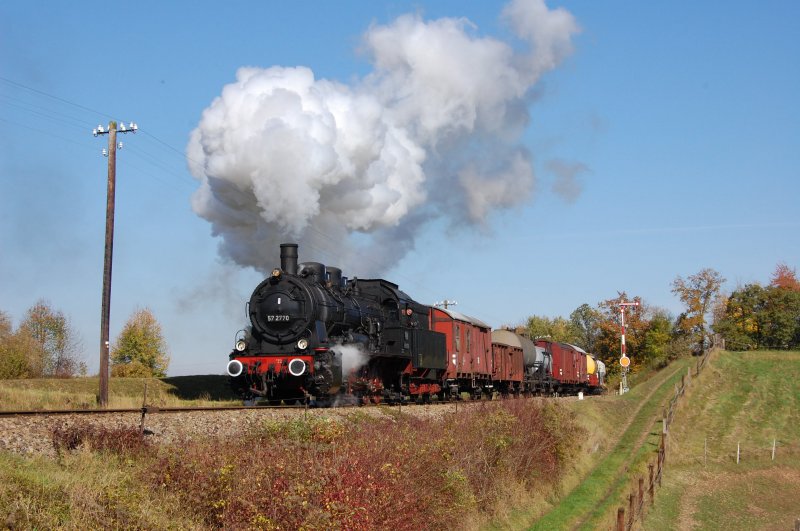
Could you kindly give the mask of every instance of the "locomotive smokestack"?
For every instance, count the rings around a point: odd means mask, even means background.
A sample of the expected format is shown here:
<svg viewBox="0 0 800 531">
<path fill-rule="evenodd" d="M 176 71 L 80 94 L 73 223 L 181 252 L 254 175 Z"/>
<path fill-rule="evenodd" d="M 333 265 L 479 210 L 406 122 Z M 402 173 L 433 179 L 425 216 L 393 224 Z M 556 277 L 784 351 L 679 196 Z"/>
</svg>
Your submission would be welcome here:
<svg viewBox="0 0 800 531">
<path fill-rule="evenodd" d="M 298 245 L 293 243 L 285 243 L 280 245 L 281 253 L 280 251 L 281 269 L 288 274 L 296 275 L 298 270 Z"/>
</svg>

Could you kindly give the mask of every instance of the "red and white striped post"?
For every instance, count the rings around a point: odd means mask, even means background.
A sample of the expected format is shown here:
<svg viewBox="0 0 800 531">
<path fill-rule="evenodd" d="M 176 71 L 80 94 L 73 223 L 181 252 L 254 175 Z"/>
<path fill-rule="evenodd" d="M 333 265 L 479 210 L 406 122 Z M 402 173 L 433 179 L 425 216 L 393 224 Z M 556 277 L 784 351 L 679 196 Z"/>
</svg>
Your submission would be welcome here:
<svg viewBox="0 0 800 531">
<path fill-rule="evenodd" d="M 621 353 L 620 364 L 622 367 L 622 376 L 620 394 L 623 394 L 629 391 L 627 380 L 627 374 L 630 364 L 630 358 L 628 358 L 626 354 L 625 333 L 625 319 L 624 319 L 626 307 L 633 306 L 639 306 L 639 301 L 629 302 L 624 302 L 624 299 L 617 303 L 620 309 L 621 321 L 620 319 L 621 327 Z"/>
</svg>

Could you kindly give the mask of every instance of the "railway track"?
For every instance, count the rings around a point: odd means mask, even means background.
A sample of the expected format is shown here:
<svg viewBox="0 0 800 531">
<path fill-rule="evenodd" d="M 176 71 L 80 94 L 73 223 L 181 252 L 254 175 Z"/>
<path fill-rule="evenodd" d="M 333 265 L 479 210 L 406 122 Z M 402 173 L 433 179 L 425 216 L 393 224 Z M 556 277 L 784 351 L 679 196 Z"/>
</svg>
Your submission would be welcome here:
<svg viewBox="0 0 800 531">
<path fill-rule="evenodd" d="M 95 409 L 47 410 L 22 410 L 0 411 L 0 418 L 7 417 L 34 416 L 81 415 L 93 415 L 139 413 L 144 414 L 214 411 L 254 410 L 275 409 L 295 409 L 304 408 L 304 406 L 290 405 L 268 406 L 204 406 L 170 407 L 150 406 L 148 405 L 138 408 Z"/>
<path fill-rule="evenodd" d="M 320 406 L 312 404 L 272 405 L 193 406 L 167 407 L 148 405 L 136 408 L 81 409 L 33 410 L 0 410 L 0 418 L 11 417 L 38 416 L 81 415 L 130 414 L 139 413 L 143 415 L 161 413 L 212 412 L 249 410 L 258 411 L 288 409 L 329 409 L 376 407 L 412 407 L 430 405 L 449 405 L 454 406 L 494 402 L 498 400 L 460 400 L 439 402 L 434 400 L 426 403 L 411 402 L 349 403 L 341 403 L 334 406 Z M 578 399 L 574 396 L 552 397 L 554 398 Z M 588 398 L 592 395 L 588 395 L 584 399 Z"/>
</svg>

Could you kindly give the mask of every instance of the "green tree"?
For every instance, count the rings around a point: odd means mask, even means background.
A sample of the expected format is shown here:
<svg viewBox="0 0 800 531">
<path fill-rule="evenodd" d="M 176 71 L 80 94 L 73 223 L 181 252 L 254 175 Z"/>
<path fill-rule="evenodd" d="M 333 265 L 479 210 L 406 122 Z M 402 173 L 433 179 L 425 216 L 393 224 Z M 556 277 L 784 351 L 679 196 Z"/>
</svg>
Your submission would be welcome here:
<svg viewBox="0 0 800 531">
<path fill-rule="evenodd" d="M 571 323 L 562 317 L 550 318 L 543 316 L 534 316 L 528 317 L 527 324 L 527 329 L 528 333 L 532 339 L 543 338 L 553 341 L 571 343 L 576 343 L 576 338 Z"/>
<path fill-rule="evenodd" d="M 146 308 L 134 312 L 117 338 L 111 353 L 112 371 L 112 376 L 143 377 L 165 377 L 170 360 L 167 351 L 166 343 L 163 337 L 160 325 L 150 310 Z"/>
<path fill-rule="evenodd" d="M 723 316 L 713 324 L 713 330 L 724 338 L 728 349 L 740 351 L 758 349 L 763 341 L 763 316 L 761 315 L 765 300 L 764 288 L 755 282 L 735 290 L 730 296 L 725 299 Z"/>
<path fill-rule="evenodd" d="M 644 334 L 644 339 L 642 347 L 642 352 L 644 357 L 656 366 L 662 367 L 672 360 L 675 354 L 670 348 L 673 336 L 673 320 L 665 309 L 654 309 L 651 316 L 646 330 Z"/>
<path fill-rule="evenodd" d="M 763 321 L 764 339 L 764 344 L 766 348 L 778 349 L 795 348 L 799 346 L 797 340 L 800 335 L 800 291 L 770 286 L 765 289 L 764 317 Z"/>
<path fill-rule="evenodd" d="M 85 374 L 86 367 L 82 360 L 82 346 L 80 338 L 71 325 L 63 312 L 52 309 L 47 301 L 40 300 L 27 311 L 25 319 L 21 323 L 17 334 L 26 335 L 34 340 L 41 348 L 36 350 L 39 360 L 30 360 L 32 375 L 41 376 L 70 377 L 80 374 Z M 25 342 L 21 337 L 19 340 Z"/>
<path fill-rule="evenodd" d="M 726 346 L 733 350 L 750 350 L 770 348 L 797 348 L 800 344 L 800 291 L 773 285 L 764 287 L 754 282 L 734 291 L 726 301 L 725 314 L 714 326 L 714 330 L 725 338 Z"/>
<path fill-rule="evenodd" d="M 570 321 L 573 332 L 579 345 L 588 352 L 594 353 L 596 349 L 596 343 L 600 332 L 599 323 L 602 317 L 600 311 L 584 303 L 570 314 Z"/>
<path fill-rule="evenodd" d="M 679 319 L 678 327 L 693 339 L 697 352 L 701 354 L 705 351 L 707 340 L 709 333 L 706 326 L 706 315 L 711 311 L 713 301 L 720 291 L 722 283 L 726 280 L 716 271 L 708 267 L 685 279 L 679 276 L 673 281 L 672 292 L 678 296 L 685 306 L 686 310 Z"/>
</svg>

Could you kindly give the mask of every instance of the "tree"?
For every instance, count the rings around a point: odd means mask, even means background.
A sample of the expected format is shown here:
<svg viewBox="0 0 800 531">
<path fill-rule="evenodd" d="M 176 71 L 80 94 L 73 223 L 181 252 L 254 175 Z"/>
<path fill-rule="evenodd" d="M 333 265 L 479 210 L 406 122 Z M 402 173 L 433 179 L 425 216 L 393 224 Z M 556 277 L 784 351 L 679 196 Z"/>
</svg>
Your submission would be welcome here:
<svg viewBox="0 0 800 531">
<path fill-rule="evenodd" d="M 579 345 L 583 347 L 586 351 L 591 353 L 595 352 L 595 344 L 600 332 L 598 324 L 601 319 L 601 313 L 596 309 L 589 306 L 588 304 L 584 303 L 570 314 L 570 319 L 571 325 Z"/>
<path fill-rule="evenodd" d="M 791 268 L 784 263 L 779 263 L 771 278 L 771 286 L 795 292 L 800 292 L 800 281 L 798 281 L 795 270 Z"/>
<path fill-rule="evenodd" d="M 17 334 L 27 335 L 41 347 L 37 353 L 39 360 L 30 359 L 32 376 L 72 377 L 80 373 L 85 375 L 86 369 L 85 363 L 81 360 L 82 354 L 82 343 L 79 336 L 63 313 L 52 309 L 46 301 L 40 300 L 26 312 L 26 316 L 21 324 Z"/>
<path fill-rule="evenodd" d="M 709 267 L 685 279 L 679 276 L 673 281 L 672 292 L 677 295 L 686 306 L 686 310 L 679 319 L 678 327 L 683 330 L 693 339 L 697 352 L 701 354 L 705 351 L 708 332 L 706 326 L 706 315 L 711 309 L 714 298 L 719 294 L 722 284 L 726 280 L 717 272 Z"/>
<path fill-rule="evenodd" d="M 667 311 L 662 309 L 654 309 L 650 318 L 648 326 L 645 332 L 642 350 L 643 357 L 647 359 L 657 366 L 661 367 L 666 365 L 670 361 L 675 358 L 675 352 L 670 349 L 672 343 L 673 321 Z"/>
<path fill-rule="evenodd" d="M 725 312 L 713 325 L 713 330 L 725 339 L 726 348 L 740 351 L 758 349 L 761 341 L 762 333 L 760 320 L 758 316 L 763 304 L 763 288 L 758 284 L 750 284 L 734 291 L 725 301 Z"/>
<path fill-rule="evenodd" d="M 727 299 L 724 316 L 714 325 L 714 330 L 725 338 L 726 346 L 733 350 L 752 350 L 768 348 L 797 348 L 800 344 L 800 292 L 772 285 L 765 288 L 754 282 L 736 290 Z"/>
<path fill-rule="evenodd" d="M 557 317 L 553 319 L 543 316 L 530 316 L 527 321 L 527 331 L 531 339 L 544 338 L 553 341 L 571 343 L 575 343 L 576 340 L 571 323 L 562 317 Z"/>
<path fill-rule="evenodd" d="M 30 374 L 30 368 L 24 345 L 20 345 L 17 335 L 13 333 L 11 320 L 5 312 L 0 311 L 0 379 L 8 379 L 27 378 Z"/>
<path fill-rule="evenodd" d="M 163 337 L 160 325 L 150 310 L 146 308 L 134 312 L 119 335 L 111 352 L 112 376 L 143 377 L 165 377 L 170 360 L 167 351 L 166 343 Z"/>
</svg>

